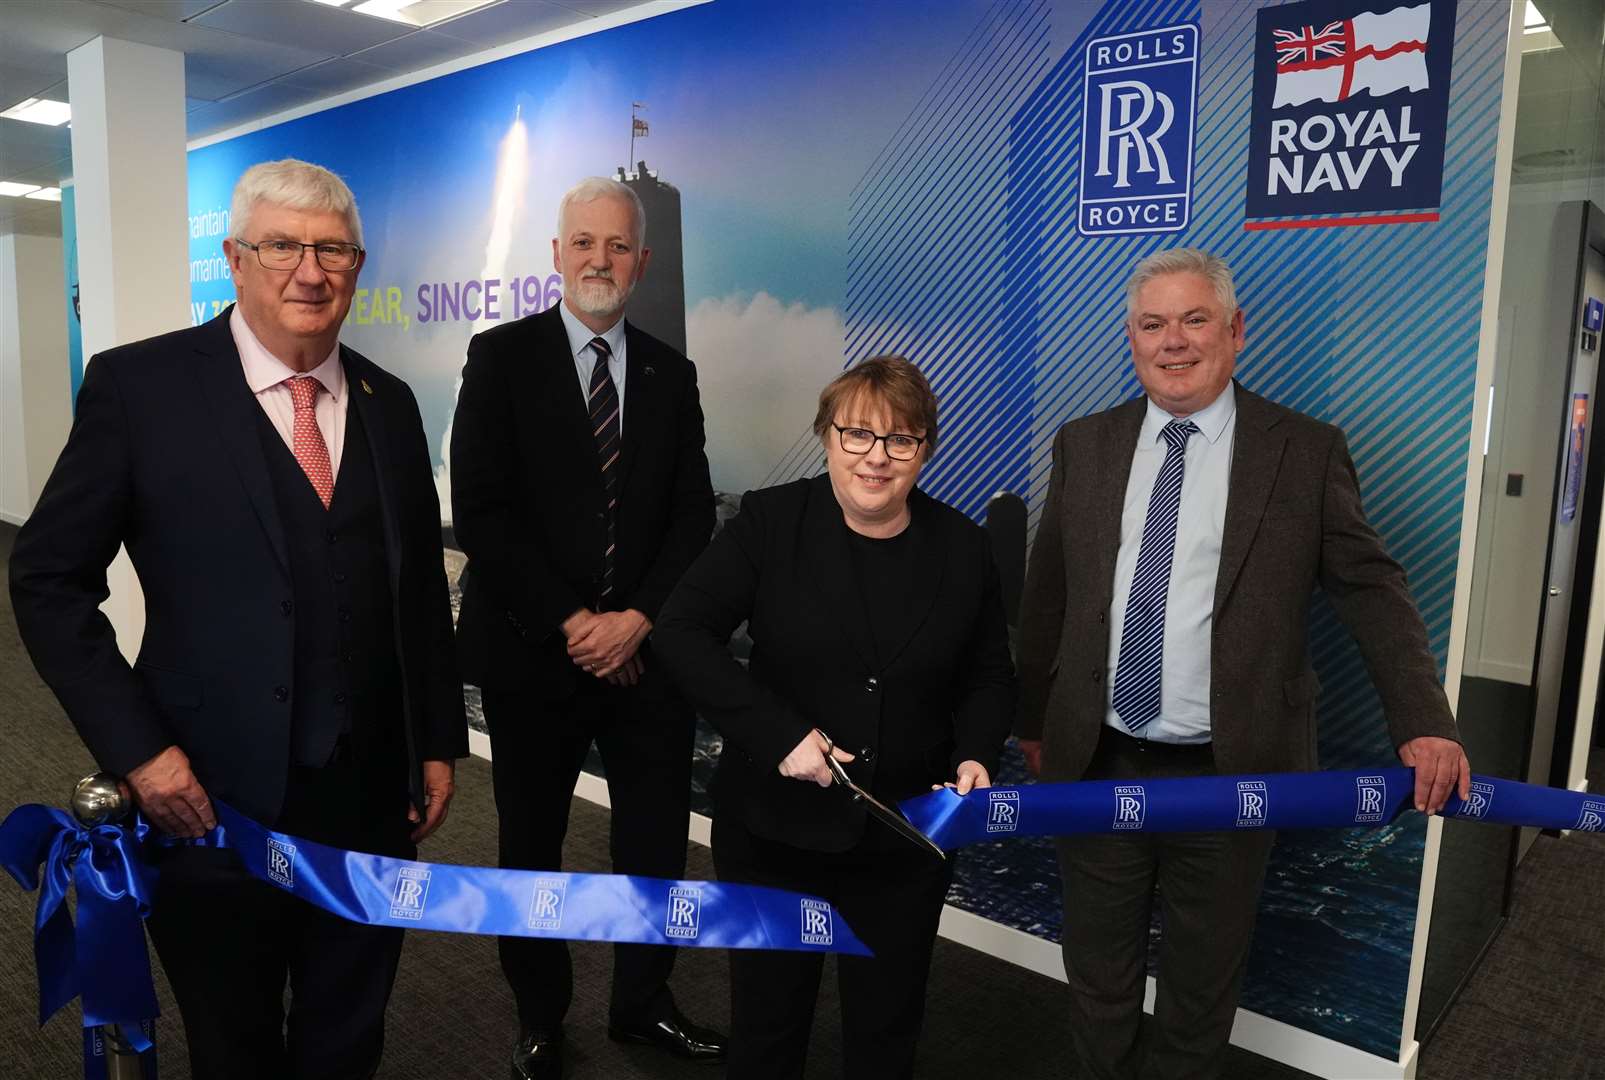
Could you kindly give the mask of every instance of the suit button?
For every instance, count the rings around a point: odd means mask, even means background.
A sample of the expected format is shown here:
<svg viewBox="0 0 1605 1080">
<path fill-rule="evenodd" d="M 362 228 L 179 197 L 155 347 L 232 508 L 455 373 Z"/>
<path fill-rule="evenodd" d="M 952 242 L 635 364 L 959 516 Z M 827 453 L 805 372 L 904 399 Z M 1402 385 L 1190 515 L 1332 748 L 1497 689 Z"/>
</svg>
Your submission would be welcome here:
<svg viewBox="0 0 1605 1080">
<path fill-rule="evenodd" d="M 864 689 L 866 693 L 873 693 L 877 691 L 879 685 L 877 677 L 871 675 L 866 678 L 864 685 Z"/>
<path fill-rule="evenodd" d="M 338 611 L 338 618 L 341 623 L 349 623 L 351 616 L 350 610 L 342 606 Z"/>
<path fill-rule="evenodd" d="M 289 600 L 285 600 L 281 602 L 281 613 L 285 616 L 291 615 L 293 610 L 293 603 Z"/>
<path fill-rule="evenodd" d="M 351 663 L 353 655 L 350 649 L 346 649 L 341 652 L 340 656 L 340 660 L 345 663 Z"/>
<path fill-rule="evenodd" d="M 343 572 L 336 571 L 333 576 L 333 579 L 336 584 L 344 584 L 347 580 L 347 575 Z"/>
<path fill-rule="evenodd" d="M 332 545 L 338 542 L 338 534 L 333 530 L 327 530 L 325 536 L 327 542 Z"/>
<path fill-rule="evenodd" d="M 865 764 L 870 764 L 875 760 L 876 756 L 874 748 L 864 747 L 857 752 L 857 757 L 859 761 Z"/>
<path fill-rule="evenodd" d="M 347 697 L 345 693 L 341 692 L 335 693 L 333 698 L 334 704 L 342 706 L 346 703 Z"/>
<path fill-rule="evenodd" d="M 1096 668 L 1092 670 L 1092 681 L 1095 683 L 1101 682 L 1101 680 L 1103 673 L 1101 669 Z"/>
<path fill-rule="evenodd" d="M 605 520 L 606 514 L 602 511 L 598 511 L 596 514 L 596 519 L 599 521 Z"/>
<path fill-rule="evenodd" d="M 1100 624 L 1106 623 L 1106 613 L 1101 611 L 1100 611 L 1098 615 L 1098 620 Z"/>
<path fill-rule="evenodd" d="M 281 703 L 288 701 L 289 695 L 288 689 L 283 685 L 278 685 L 273 690 L 273 696 L 275 700 Z"/>
</svg>

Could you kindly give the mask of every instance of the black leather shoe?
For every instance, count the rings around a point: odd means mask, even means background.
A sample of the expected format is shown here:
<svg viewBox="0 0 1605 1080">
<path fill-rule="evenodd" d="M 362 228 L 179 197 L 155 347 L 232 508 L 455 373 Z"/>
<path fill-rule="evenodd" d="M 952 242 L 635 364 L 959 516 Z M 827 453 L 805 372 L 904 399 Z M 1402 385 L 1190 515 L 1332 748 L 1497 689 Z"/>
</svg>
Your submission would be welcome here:
<svg viewBox="0 0 1605 1080">
<path fill-rule="evenodd" d="M 511 1080 L 560 1080 L 562 1072 L 562 1050 L 564 1038 L 560 1028 L 556 1033 L 526 1029 L 521 1032 L 519 1040 L 513 1051 L 511 1061 Z"/>
<path fill-rule="evenodd" d="M 610 1019 L 608 1030 L 609 1038 L 619 1042 L 653 1046 L 679 1057 L 700 1063 L 717 1063 L 725 1060 L 727 1045 L 726 1037 L 719 1033 L 691 1022 L 674 1006 L 667 1015 L 659 1020 L 627 1023 L 615 1018 Z"/>
</svg>

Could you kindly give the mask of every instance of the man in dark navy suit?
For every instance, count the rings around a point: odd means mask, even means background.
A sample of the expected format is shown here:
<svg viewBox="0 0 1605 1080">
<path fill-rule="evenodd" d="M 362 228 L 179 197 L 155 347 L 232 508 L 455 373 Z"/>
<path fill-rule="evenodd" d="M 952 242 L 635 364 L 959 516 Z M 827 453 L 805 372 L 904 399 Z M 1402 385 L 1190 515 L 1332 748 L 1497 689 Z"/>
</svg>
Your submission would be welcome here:
<svg viewBox="0 0 1605 1080">
<path fill-rule="evenodd" d="M 553 249 L 565 296 L 551 310 L 480 333 L 470 343 L 451 441 L 453 526 L 468 559 L 458 631 L 465 678 L 483 689 L 500 823 L 500 857 L 503 867 L 558 870 L 574 783 L 593 742 L 601 752 L 611 795 L 614 872 L 676 879 L 684 873 L 694 716 L 651 657 L 648 636 L 665 597 L 711 537 L 714 513 L 695 369 L 683 355 L 623 320 L 625 303 L 647 264 L 644 213 L 636 193 L 619 181 L 592 177 L 564 195 Z M 724 1038 L 685 1019 L 667 988 L 675 951 L 665 946 L 618 945 L 616 951 L 608 1034 L 616 1039 L 653 1045 L 694 1060 L 722 1060 Z M 568 948 L 560 941 L 503 938 L 501 961 L 517 1000 L 522 1030 L 511 1061 L 514 1079 L 559 1075 L 572 976 Z"/>
<path fill-rule="evenodd" d="M 453 760 L 467 752 L 460 678 L 455 674 L 437 498 L 419 410 L 407 386 L 337 340 L 365 256 L 355 199 L 339 177 L 315 165 L 289 159 L 251 167 L 234 190 L 228 257 L 239 303 L 205 325 L 109 350 L 88 364 L 71 436 L 12 554 L 11 594 L 24 643 L 102 768 L 126 777 L 140 811 L 165 833 L 194 838 L 215 825 L 214 797 L 281 831 L 344 848 L 408 858 L 444 818 L 453 793 Z M 348 923 L 248 874 L 227 848 L 180 846 L 165 854 L 149 927 L 184 1018 L 194 1076 L 370 1078 L 381 1060 L 384 1012 L 401 950 L 401 930 Z M 130 668 L 99 605 L 107 597 L 106 567 L 125 544 L 144 592 L 147 622 L 136 663 Z M 288 1018 L 281 1004 L 287 977 L 294 991 Z"/>
</svg>

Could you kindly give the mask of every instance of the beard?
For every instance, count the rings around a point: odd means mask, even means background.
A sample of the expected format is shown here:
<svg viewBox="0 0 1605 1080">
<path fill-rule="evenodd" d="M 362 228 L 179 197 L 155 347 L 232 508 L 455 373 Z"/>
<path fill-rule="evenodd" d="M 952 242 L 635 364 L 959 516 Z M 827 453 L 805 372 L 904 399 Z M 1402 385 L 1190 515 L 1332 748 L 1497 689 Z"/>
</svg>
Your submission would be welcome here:
<svg viewBox="0 0 1605 1080">
<path fill-rule="evenodd" d="M 621 287 L 609 277 L 590 275 L 577 281 L 572 294 L 575 307 L 585 314 L 599 317 L 610 315 L 622 310 L 630 294 L 631 289 Z"/>
</svg>

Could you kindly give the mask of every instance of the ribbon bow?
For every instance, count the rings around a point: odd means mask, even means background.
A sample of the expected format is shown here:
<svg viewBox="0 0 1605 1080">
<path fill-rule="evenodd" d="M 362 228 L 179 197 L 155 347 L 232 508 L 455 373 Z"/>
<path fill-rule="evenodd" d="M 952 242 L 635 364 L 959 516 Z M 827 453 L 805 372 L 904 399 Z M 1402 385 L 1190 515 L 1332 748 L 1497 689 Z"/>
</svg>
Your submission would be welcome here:
<svg viewBox="0 0 1605 1080">
<path fill-rule="evenodd" d="M 16 808 L 0 826 L 0 863 L 25 890 L 41 890 L 35 918 L 35 950 L 41 1025 L 75 997 L 81 997 L 84 1027 L 121 1024 L 123 1037 L 141 1053 L 151 1045 L 140 1024 L 159 1015 L 141 922 L 151 909 L 154 877 L 138 853 L 149 826 L 137 818 L 131 827 L 106 824 L 84 828 L 63 811 L 33 803 Z M 77 927 L 65 901 L 70 886 L 77 891 Z"/>
</svg>

